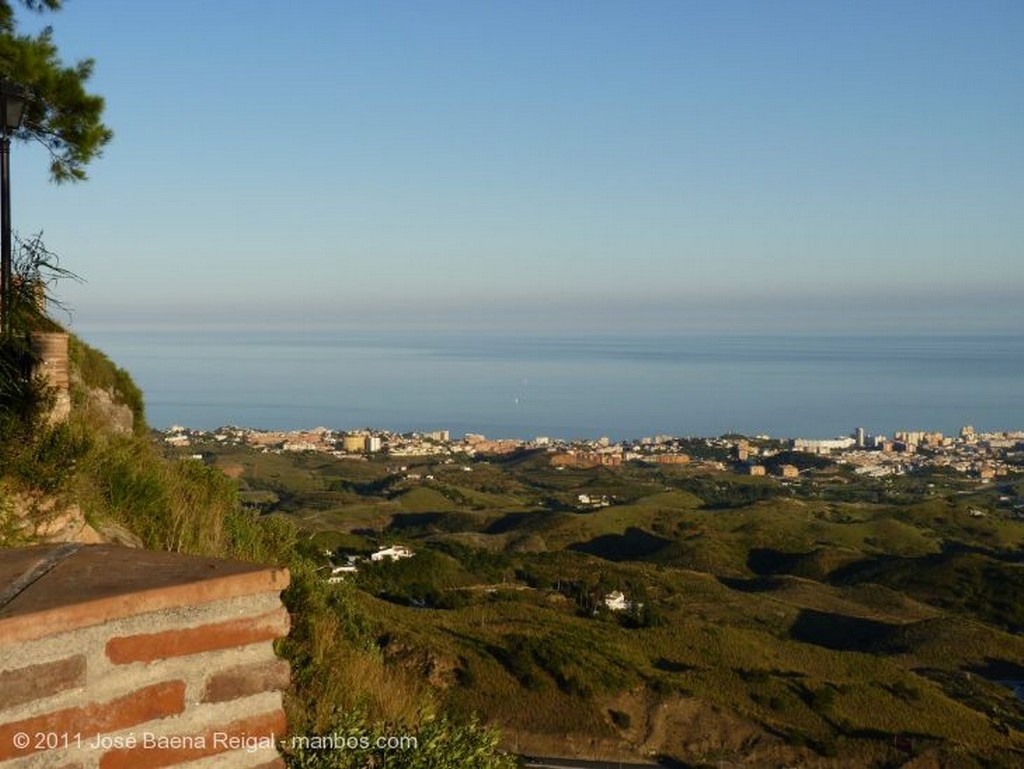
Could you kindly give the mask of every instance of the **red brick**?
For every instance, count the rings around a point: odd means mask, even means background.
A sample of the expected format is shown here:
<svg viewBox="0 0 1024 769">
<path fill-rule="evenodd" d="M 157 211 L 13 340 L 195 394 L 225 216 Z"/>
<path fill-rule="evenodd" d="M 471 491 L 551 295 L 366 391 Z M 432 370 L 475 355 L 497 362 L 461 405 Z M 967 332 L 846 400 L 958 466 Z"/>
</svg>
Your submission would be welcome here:
<svg viewBox="0 0 1024 769">
<path fill-rule="evenodd" d="M 39 752 L 33 735 L 54 733 L 59 736 L 67 735 L 69 739 L 79 734 L 83 739 L 175 715 L 185 711 L 185 683 L 179 680 L 160 683 L 146 687 L 114 700 L 61 710 L 11 723 L 0 724 L 0 761 Z M 25 749 L 17 749 L 14 744 L 14 734 L 25 733 L 30 735 L 30 743 Z"/>
<path fill-rule="evenodd" d="M 230 738 L 256 742 L 271 737 L 276 741 L 286 730 L 287 726 L 283 710 L 272 712 L 234 722 L 223 727 L 212 727 L 197 735 L 176 735 L 167 737 L 168 746 L 145 746 L 141 744 L 135 747 L 109 751 L 102 756 L 99 763 L 100 769 L 137 769 L 141 767 L 156 769 L 227 752 L 235 749 L 245 751 L 246 741 L 236 749 L 217 735 L 226 735 Z"/>
<path fill-rule="evenodd" d="M 0 710 L 13 707 L 67 690 L 84 686 L 86 674 L 86 659 L 82 654 L 55 661 L 32 665 L 0 673 L 0 691 L 2 695 L 0 702 Z"/>
<path fill-rule="evenodd" d="M 110 638 L 106 646 L 107 657 L 115 664 L 127 664 L 135 662 L 149 662 L 159 659 L 191 655 L 214 650 L 237 647 L 278 638 L 288 634 L 289 618 L 287 611 L 282 608 L 272 612 L 254 617 L 248 617 L 179 630 L 170 630 L 157 633 Z"/>
<path fill-rule="evenodd" d="M 290 681 L 290 668 L 287 662 L 280 660 L 268 660 L 234 667 L 215 674 L 208 678 L 202 700 L 204 702 L 223 702 L 264 692 L 286 689 Z"/>
</svg>

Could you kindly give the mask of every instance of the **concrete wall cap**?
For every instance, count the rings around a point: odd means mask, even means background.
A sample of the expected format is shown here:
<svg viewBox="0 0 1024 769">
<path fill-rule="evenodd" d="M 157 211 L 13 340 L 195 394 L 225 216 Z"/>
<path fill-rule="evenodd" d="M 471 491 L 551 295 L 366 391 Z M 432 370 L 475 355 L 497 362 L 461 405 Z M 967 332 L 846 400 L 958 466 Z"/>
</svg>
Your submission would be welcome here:
<svg viewBox="0 0 1024 769">
<path fill-rule="evenodd" d="M 287 569 L 234 561 L 128 548 L 115 545 L 51 545 L 0 551 L 0 646 L 36 639 L 135 615 L 226 599 L 284 590 L 290 579 Z"/>
</svg>

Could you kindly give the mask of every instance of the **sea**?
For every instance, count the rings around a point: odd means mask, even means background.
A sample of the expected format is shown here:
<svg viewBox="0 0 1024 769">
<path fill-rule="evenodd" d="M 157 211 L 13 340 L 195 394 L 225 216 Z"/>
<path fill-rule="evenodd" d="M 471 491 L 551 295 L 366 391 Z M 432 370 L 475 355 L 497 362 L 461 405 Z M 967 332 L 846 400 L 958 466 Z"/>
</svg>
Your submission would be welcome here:
<svg viewBox="0 0 1024 769">
<path fill-rule="evenodd" d="M 417 331 L 116 331 L 77 332 L 132 375 L 144 393 L 149 424 L 159 430 L 174 425 L 205 429 L 228 425 L 278 430 L 324 427 L 341 430 L 371 427 L 399 432 L 449 430 L 454 437 L 473 432 L 492 438 L 590 438 L 633 439 L 656 435 L 713 436 L 732 432 L 777 437 L 825 438 L 847 435 L 862 426 L 871 435 L 889 435 L 898 430 L 927 430 L 955 434 L 967 424 L 982 432 L 1024 429 L 1024 335 L 618 334 L 567 334 Z"/>
</svg>

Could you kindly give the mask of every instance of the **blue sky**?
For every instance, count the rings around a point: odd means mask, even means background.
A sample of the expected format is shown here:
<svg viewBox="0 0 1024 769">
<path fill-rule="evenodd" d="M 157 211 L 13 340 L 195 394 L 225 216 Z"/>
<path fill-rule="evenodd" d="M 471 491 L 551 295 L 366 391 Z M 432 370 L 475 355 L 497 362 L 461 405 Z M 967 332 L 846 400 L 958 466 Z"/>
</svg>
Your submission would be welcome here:
<svg viewBox="0 0 1024 769">
<path fill-rule="evenodd" d="M 82 185 L 49 185 L 46 157 L 31 145 L 14 145 L 12 164 L 14 225 L 23 234 L 44 230 L 46 243 L 88 283 L 61 287 L 77 329 L 179 325 L 436 326 L 618 330 L 1014 330 L 1024 325 L 1022 249 L 1024 235 L 1024 2 L 644 0 L 393 1 L 67 0 L 65 10 L 24 24 L 51 23 L 65 59 L 95 58 L 94 91 L 104 96 L 115 138 Z"/>
</svg>

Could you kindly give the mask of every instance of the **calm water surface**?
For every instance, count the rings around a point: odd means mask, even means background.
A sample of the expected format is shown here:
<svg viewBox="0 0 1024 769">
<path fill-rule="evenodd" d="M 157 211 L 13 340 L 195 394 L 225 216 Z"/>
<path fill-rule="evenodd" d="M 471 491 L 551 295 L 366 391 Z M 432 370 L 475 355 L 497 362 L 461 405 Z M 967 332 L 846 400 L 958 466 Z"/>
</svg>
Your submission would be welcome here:
<svg viewBox="0 0 1024 769">
<path fill-rule="evenodd" d="M 205 429 L 231 423 L 274 430 L 322 426 L 343 429 L 368 426 L 404 431 L 448 428 L 453 434 L 480 432 L 492 437 L 594 437 L 631 438 L 654 434 L 715 435 L 730 431 L 778 436 L 831 437 L 864 426 L 870 433 L 889 434 L 898 429 L 930 429 L 951 433 L 968 423 L 981 430 L 1018 429 L 1024 426 L 1024 336 L 748 336 L 618 335 L 556 336 L 469 333 L 263 332 L 118 332 L 81 334 L 131 373 L 145 393 L 150 424 L 161 429 L 175 423 Z"/>
</svg>

